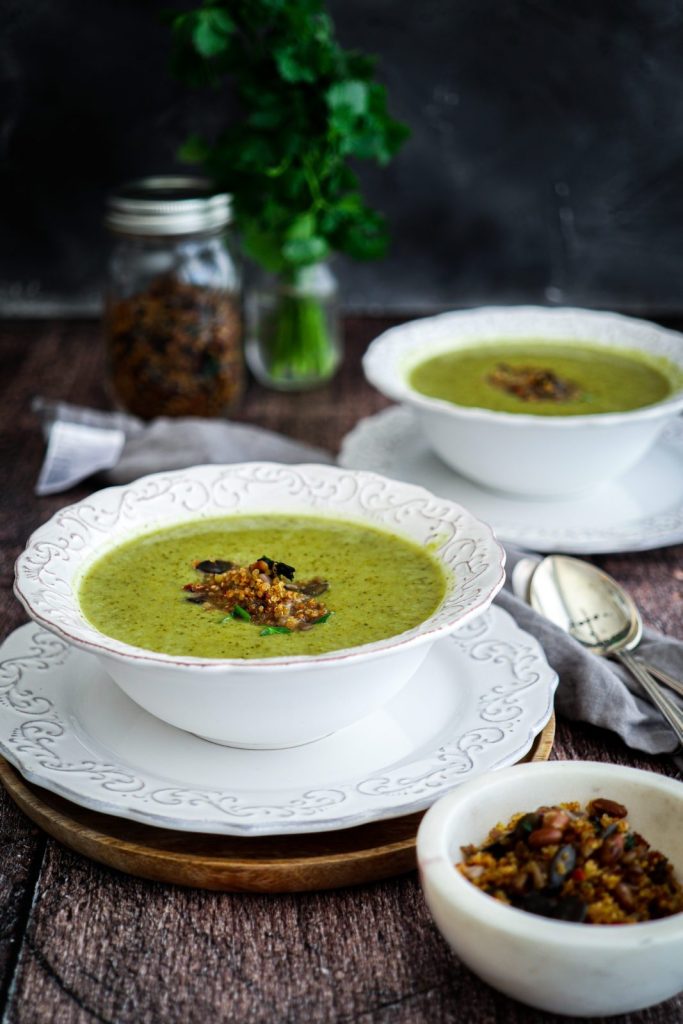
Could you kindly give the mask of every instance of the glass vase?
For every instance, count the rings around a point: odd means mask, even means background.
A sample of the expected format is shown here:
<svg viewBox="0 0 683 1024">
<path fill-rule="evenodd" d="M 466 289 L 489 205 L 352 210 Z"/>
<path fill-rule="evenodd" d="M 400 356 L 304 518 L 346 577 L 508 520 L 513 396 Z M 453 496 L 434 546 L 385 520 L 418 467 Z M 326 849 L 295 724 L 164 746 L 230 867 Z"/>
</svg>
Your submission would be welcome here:
<svg viewBox="0 0 683 1024">
<path fill-rule="evenodd" d="M 263 276 L 252 289 L 247 300 L 247 331 L 246 356 L 249 367 L 260 382 L 277 390 L 305 390 L 324 384 L 333 376 L 342 359 L 342 350 L 337 281 L 328 264 L 320 263 L 278 275 Z"/>
</svg>

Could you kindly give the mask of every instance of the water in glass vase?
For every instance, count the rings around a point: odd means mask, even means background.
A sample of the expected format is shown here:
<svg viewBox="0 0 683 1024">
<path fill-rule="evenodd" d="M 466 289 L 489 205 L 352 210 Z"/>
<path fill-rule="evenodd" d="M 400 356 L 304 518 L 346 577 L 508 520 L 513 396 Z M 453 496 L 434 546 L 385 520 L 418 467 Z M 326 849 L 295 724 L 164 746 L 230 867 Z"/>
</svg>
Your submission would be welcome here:
<svg viewBox="0 0 683 1024">
<path fill-rule="evenodd" d="M 248 330 L 246 356 L 250 368 L 259 381 L 265 385 L 280 390 L 303 390 L 324 384 L 334 375 L 342 359 L 342 345 L 337 296 L 337 282 L 328 264 L 320 263 L 285 273 L 262 278 L 251 291 L 247 303 Z"/>
</svg>

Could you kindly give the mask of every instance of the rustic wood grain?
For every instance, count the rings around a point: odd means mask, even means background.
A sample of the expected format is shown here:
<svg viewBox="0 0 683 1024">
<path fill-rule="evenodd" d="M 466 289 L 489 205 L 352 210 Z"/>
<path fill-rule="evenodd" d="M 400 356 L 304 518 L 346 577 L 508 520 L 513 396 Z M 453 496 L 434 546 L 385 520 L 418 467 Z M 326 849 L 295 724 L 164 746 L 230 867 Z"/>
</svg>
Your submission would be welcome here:
<svg viewBox="0 0 683 1024">
<path fill-rule="evenodd" d="M 217 1022 L 336 1024 L 551 1024 L 571 1020 L 533 1011 L 487 988 L 454 958 L 431 923 L 414 874 L 350 889 L 292 895 L 229 894 L 182 888 L 134 878 L 97 864 L 38 834 L 2 791 L 0 798 L 0 995 L 3 1024 L 175 1024 Z M 64 495 L 38 499 L 32 494 L 44 447 L 28 404 L 34 394 L 105 408 L 107 404 L 99 326 L 87 322 L 9 323 L 0 324 L 0 460 L 6 485 L 0 489 L 0 606 L 4 636 L 26 619 L 11 593 L 11 567 L 29 532 L 61 506 L 95 489 L 95 480 Z M 337 450 L 342 436 L 361 418 L 388 404 L 362 381 L 358 360 L 369 340 L 396 320 L 359 318 L 347 322 L 347 359 L 339 376 L 326 388 L 304 395 L 277 395 L 252 383 L 238 417 Z M 649 623 L 674 635 L 682 635 L 683 545 L 658 551 L 595 559 L 630 588 Z M 675 775 L 671 760 L 633 752 L 608 731 L 559 720 L 553 757 L 613 761 Z M 683 1020 L 683 997 L 647 1010 L 614 1018 L 615 1024 L 680 1024 Z"/>
<path fill-rule="evenodd" d="M 2 791 L 0 803 L 0 1006 L 3 1005 L 19 951 L 21 935 L 28 915 L 45 846 L 45 837 L 32 822 L 22 814 L 11 800 Z"/>
</svg>

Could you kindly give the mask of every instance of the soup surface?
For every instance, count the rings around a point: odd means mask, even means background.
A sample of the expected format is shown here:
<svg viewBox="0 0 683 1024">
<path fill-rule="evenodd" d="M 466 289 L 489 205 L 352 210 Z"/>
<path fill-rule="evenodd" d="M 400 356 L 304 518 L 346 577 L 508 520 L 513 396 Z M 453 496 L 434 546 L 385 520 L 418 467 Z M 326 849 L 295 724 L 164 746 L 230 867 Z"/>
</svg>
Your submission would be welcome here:
<svg viewBox="0 0 683 1024">
<path fill-rule="evenodd" d="M 630 410 L 655 403 L 669 396 L 678 387 L 683 385 L 683 374 L 668 360 L 630 350 L 608 350 L 603 347 L 564 342 L 550 343 L 539 339 L 520 342 L 488 342 L 477 347 L 455 349 L 426 360 L 413 368 L 409 379 L 412 387 L 423 394 L 464 406 L 487 408 L 495 411 L 553 416 L 581 415 Z"/>
<path fill-rule="evenodd" d="M 347 522 L 312 517 L 261 515 L 252 517 L 240 516 L 200 521 L 143 535 L 112 549 L 93 564 L 83 577 L 78 595 L 85 617 L 104 634 L 146 649 L 169 654 L 210 658 L 261 658 L 321 653 L 372 642 L 406 631 L 423 621 L 434 611 L 445 594 L 446 578 L 438 562 L 425 549 L 385 532 Z M 324 579 L 329 585 L 321 600 L 331 615 L 305 631 L 263 633 L 262 626 L 207 604 L 196 604 L 192 593 L 183 588 L 207 577 L 195 565 L 220 558 L 246 567 L 264 555 L 295 568 L 294 580 Z"/>
</svg>

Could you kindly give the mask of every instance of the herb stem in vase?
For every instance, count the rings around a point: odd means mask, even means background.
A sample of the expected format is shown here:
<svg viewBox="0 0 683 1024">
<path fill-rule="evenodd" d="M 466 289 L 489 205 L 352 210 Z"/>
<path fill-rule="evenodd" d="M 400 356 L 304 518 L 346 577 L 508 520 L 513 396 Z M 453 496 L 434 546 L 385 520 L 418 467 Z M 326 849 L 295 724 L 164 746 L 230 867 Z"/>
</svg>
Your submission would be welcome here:
<svg viewBox="0 0 683 1024">
<path fill-rule="evenodd" d="M 322 384 L 333 376 L 342 358 L 342 348 L 337 299 L 337 283 L 328 265 L 323 263 L 288 271 L 280 275 L 263 276 L 260 283 L 251 292 L 248 307 L 247 361 L 254 375 L 264 384 L 280 390 L 302 390 Z"/>
</svg>

